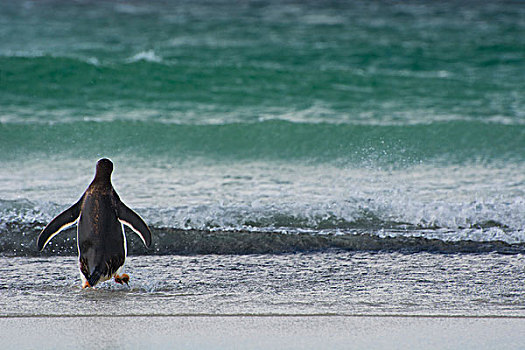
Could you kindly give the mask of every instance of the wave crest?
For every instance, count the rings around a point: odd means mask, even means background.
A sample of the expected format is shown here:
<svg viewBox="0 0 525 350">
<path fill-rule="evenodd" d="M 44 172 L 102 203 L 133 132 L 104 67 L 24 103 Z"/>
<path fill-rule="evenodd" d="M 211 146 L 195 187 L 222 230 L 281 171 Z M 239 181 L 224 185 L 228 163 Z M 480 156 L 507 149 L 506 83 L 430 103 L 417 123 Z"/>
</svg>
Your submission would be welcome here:
<svg viewBox="0 0 525 350">
<path fill-rule="evenodd" d="M 148 50 L 146 51 L 142 51 L 131 57 L 126 61 L 130 63 L 142 61 L 158 63 L 162 62 L 162 58 L 156 54 L 153 50 Z"/>
<path fill-rule="evenodd" d="M 323 234 L 251 231 L 243 230 L 187 230 L 172 228 L 152 227 L 153 243 L 150 249 L 145 248 L 138 237 L 127 229 L 128 245 L 128 255 L 158 255 L 233 254 L 272 254 L 334 250 L 357 251 L 383 251 L 407 253 L 425 252 L 442 253 L 483 253 L 492 252 L 510 254 L 525 254 L 525 243 L 512 244 L 501 241 L 479 241 L 469 240 L 445 241 L 440 239 L 400 235 L 400 230 L 384 230 L 374 233 L 356 230 L 351 233 L 334 232 Z M 3 224 L 0 230 L 0 255 L 8 256 L 73 255 L 77 254 L 75 229 L 69 229 L 53 238 L 43 252 L 38 252 L 36 246 L 37 236 L 44 225 L 39 223 L 23 224 L 10 222 Z"/>
</svg>

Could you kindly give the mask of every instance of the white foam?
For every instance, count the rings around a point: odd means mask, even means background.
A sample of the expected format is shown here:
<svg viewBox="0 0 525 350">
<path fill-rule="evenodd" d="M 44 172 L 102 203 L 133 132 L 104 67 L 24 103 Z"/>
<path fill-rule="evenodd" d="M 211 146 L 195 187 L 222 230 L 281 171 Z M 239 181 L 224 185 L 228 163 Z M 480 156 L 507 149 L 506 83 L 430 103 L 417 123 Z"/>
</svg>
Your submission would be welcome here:
<svg viewBox="0 0 525 350">
<path fill-rule="evenodd" d="M 137 62 L 140 61 L 153 62 L 157 63 L 162 62 L 162 58 L 155 53 L 154 50 L 145 50 L 147 51 L 142 51 L 129 58 L 127 61 L 129 63 Z"/>
<path fill-rule="evenodd" d="M 423 165 L 397 170 L 385 170 L 365 168 L 343 168 L 329 165 L 317 166 L 263 162 L 220 164 L 204 163 L 200 161 L 172 164 L 161 159 L 148 160 L 117 156 L 112 158 L 116 165 L 113 183 L 122 200 L 141 215 L 148 224 L 153 226 L 202 229 L 263 229 L 296 231 L 307 230 L 319 231 L 325 228 L 333 232 L 349 223 L 374 230 L 392 223 L 399 228 L 386 234 L 403 235 L 421 234 L 427 237 L 449 240 L 465 239 L 488 240 L 503 240 L 510 243 L 525 242 L 525 195 L 525 165 L 508 165 L 504 167 L 462 166 L 436 167 Z M 24 222 L 46 221 L 77 200 L 93 176 L 94 160 L 57 160 L 0 169 L 0 190 L 4 205 L 0 209 L 2 217 Z M 410 226 L 407 231 L 402 231 L 402 222 Z M 21 197 L 31 200 L 19 202 Z"/>
</svg>

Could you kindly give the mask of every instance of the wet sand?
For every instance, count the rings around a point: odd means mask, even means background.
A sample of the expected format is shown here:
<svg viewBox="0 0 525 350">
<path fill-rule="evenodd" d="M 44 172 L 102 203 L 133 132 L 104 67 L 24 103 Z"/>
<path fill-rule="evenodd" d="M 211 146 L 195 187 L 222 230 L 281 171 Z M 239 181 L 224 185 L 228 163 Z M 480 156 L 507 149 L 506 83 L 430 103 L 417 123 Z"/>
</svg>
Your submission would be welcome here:
<svg viewBox="0 0 525 350">
<path fill-rule="evenodd" d="M 84 347 L 106 349 L 283 349 L 466 349 L 522 349 L 525 342 L 525 318 L 491 317 L 350 316 L 221 316 L 173 315 L 169 316 L 42 316 L 0 317 L 0 348 L 11 349 L 67 349 Z"/>
</svg>

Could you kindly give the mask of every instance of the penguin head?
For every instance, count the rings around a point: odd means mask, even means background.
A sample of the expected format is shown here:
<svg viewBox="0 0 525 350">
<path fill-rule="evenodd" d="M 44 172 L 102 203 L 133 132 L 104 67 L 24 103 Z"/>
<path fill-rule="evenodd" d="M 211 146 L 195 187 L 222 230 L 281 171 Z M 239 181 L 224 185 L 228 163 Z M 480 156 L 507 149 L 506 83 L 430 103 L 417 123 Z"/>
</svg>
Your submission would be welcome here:
<svg viewBox="0 0 525 350">
<path fill-rule="evenodd" d="M 98 178 L 110 178 L 113 170 L 113 164 L 110 160 L 106 158 L 102 158 L 97 162 L 96 169 L 96 175 L 94 175 Z"/>
</svg>

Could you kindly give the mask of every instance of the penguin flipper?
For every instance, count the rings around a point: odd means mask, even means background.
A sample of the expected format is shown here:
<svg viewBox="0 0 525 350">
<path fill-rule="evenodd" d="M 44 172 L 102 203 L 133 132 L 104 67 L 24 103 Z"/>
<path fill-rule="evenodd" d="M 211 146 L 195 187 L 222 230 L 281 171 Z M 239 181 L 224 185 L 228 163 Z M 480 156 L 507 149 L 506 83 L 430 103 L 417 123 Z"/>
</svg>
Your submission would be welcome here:
<svg viewBox="0 0 525 350">
<path fill-rule="evenodd" d="M 146 247 L 149 247 L 151 244 L 151 233 L 148 227 L 142 218 L 136 213 L 131 209 L 124 204 L 121 201 L 117 207 L 117 211 L 118 219 L 121 223 L 127 226 L 133 230 L 141 239 Z"/>
<path fill-rule="evenodd" d="M 56 217 L 43 229 L 38 238 L 37 243 L 38 250 L 42 251 L 52 238 L 60 232 L 66 228 L 75 224 L 78 219 L 80 215 L 83 197 L 83 195 L 79 200 L 79 201 L 64 211 Z"/>
</svg>

